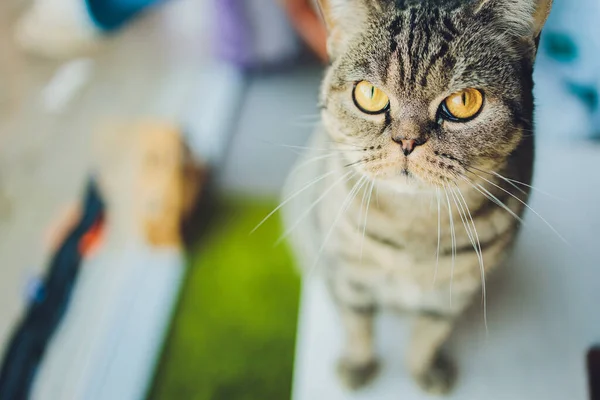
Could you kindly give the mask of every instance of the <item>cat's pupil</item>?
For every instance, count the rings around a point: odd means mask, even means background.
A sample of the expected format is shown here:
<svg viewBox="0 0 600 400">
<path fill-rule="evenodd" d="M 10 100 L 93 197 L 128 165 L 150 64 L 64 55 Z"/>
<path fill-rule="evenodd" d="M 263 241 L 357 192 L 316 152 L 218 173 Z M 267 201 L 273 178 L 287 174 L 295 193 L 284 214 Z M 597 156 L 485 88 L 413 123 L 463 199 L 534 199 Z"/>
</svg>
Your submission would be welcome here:
<svg viewBox="0 0 600 400">
<path fill-rule="evenodd" d="M 462 96 L 461 96 L 463 104 L 465 107 L 467 104 L 467 92 L 463 92 Z"/>
<path fill-rule="evenodd" d="M 371 99 L 375 98 L 374 97 L 375 91 L 375 87 L 373 86 L 371 86 Z"/>
</svg>

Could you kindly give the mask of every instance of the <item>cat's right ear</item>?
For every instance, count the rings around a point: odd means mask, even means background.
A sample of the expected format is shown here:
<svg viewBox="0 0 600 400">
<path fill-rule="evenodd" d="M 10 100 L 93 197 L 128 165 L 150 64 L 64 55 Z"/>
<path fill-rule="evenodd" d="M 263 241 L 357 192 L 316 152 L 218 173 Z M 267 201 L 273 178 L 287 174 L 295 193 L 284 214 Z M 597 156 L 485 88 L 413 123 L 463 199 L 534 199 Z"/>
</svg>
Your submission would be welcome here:
<svg viewBox="0 0 600 400">
<path fill-rule="evenodd" d="M 538 41 L 539 37 L 552 8 L 553 0 L 479 0 L 479 4 L 476 8 L 476 14 L 486 10 L 491 10 L 496 14 L 500 14 L 507 25 L 510 26 L 514 33 L 526 38 Z"/>
<path fill-rule="evenodd" d="M 358 34 L 365 25 L 371 12 L 379 10 L 379 6 L 377 1 L 369 0 L 316 0 L 328 31 L 327 47 L 330 58 L 335 59 L 338 54 L 342 51 L 347 43 L 354 35 Z"/>
</svg>

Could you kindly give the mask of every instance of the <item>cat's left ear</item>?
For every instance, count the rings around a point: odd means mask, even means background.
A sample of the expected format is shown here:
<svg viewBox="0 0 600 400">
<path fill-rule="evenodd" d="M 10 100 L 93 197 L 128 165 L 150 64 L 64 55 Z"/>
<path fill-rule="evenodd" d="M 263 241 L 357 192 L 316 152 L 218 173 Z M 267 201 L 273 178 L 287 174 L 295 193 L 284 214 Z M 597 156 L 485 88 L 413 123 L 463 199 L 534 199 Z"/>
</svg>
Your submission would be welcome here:
<svg viewBox="0 0 600 400">
<path fill-rule="evenodd" d="M 337 54 L 343 51 L 349 40 L 354 36 L 362 31 L 366 26 L 370 16 L 383 10 L 379 0 L 316 0 L 324 20 L 328 33 L 327 45 L 329 54 L 332 59 L 336 58 Z"/>
</svg>

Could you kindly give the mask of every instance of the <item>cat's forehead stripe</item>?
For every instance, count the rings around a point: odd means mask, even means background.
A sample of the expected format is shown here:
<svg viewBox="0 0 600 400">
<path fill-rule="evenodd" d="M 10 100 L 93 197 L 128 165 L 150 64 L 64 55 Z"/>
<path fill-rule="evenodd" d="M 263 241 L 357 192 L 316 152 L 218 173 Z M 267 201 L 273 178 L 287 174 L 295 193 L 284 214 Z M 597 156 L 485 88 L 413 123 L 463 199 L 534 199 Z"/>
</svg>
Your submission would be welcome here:
<svg viewBox="0 0 600 400">
<path fill-rule="evenodd" d="M 384 83 L 391 79 L 390 75 L 395 74 L 398 82 L 405 88 L 414 88 L 418 85 L 425 87 L 428 83 L 428 77 L 434 67 L 441 61 L 445 67 L 453 66 L 454 60 L 444 60 L 450 49 L 450 44 L 461 34 L 449 15 L 442 15 L 438 8 L 426 10 L 412 7 L 396 15 L 389 25 L 390 39 L 390 53 L 386 65 L 384 76 Z"/>
</svg>

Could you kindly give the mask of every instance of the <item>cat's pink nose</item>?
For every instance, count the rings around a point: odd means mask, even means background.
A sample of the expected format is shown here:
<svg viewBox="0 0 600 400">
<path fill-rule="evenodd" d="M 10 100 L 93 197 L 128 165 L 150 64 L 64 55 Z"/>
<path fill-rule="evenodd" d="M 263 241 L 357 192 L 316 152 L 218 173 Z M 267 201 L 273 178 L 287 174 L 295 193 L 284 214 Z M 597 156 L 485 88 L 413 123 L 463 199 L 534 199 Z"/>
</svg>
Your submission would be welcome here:
<svg viewBox="0 0 600 400">
<path fill-rule="evenodd" d="M 415 146 L 415 140 L 411 139 L 407 140 L 401 140 L 401 147 L 403 152 L 406 156 L 410 154 L 414 150 Z"/>
<path fill-rule="evenodd" d="M 421 145 L 426 142 L 424 140 L 406 139 L 394 138 L 393 139 L 396 143 L 400 144 L 403 154 L 406 156 L 410 155 L 416 147 Z"/>
</svg>

